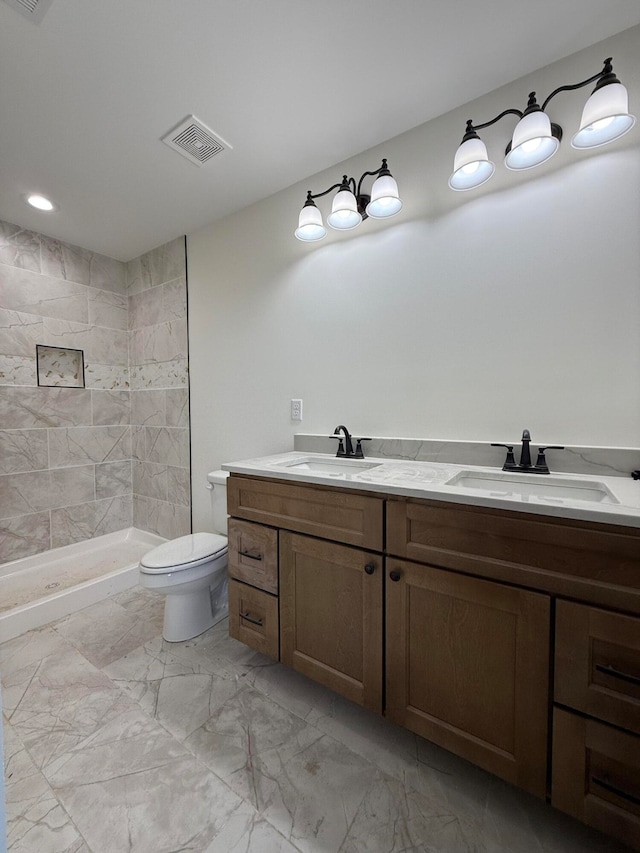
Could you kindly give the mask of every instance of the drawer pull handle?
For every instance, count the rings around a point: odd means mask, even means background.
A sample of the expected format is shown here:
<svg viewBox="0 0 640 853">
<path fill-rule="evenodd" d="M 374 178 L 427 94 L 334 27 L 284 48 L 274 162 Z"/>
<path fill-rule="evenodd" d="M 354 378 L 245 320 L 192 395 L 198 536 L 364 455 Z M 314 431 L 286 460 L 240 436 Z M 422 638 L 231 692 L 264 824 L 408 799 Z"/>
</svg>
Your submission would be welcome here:
<svg viewBox="0 0 640 853">
<path fill-rule="evenodd" d="M 371 563 L 369 563 L 365 565 L 364 569 L 367 574 L 370 575 L 374 574 L 375 570 L 375 564 Z"/>
<path fill-rule="evenodd" d="M 606 780 L 602 780 L 594 776 L 593 775 L 591 781 L 595 784 L 612 793 L 636 805 L 640 805 L 640 798 L 621 789 L 613 785 Z"/>
<path fill-rule="evenodd" d="M 261 619 L 257 619 L 252 617 L 247 613 L 241 613 L 240 616 L 243 619 L 251 623 L 260 627 L 263 627 L 263 622 Z"/>
<path fill-rule="evenodd" d="M 609 665 L 604 665 L 596 664 L 595 669 L 598 671 L 610 676 L 614 677 L 632 684 L 640 686 L 640 677 L 639 677 L 622 672 Z"/>
<path fill-rule="evenodd" d="M 261 553 L 253 553 L 247 550 L 241 550 L 240 555 L 247 558 L 258 561 L 262 561 L 263 558 Z"/>
</svg>

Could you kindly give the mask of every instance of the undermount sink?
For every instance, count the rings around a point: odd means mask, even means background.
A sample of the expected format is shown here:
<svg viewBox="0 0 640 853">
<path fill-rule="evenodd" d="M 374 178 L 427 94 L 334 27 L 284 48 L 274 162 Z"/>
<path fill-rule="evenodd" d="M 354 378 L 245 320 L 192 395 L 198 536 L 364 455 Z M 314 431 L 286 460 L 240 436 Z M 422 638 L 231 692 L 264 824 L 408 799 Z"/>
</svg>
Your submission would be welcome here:
<svg viewBox="0 0 640 853">
<path fill-rule="evenodd" d="M 494 497 L 511 497 L 526 500 L 531 499 L 536 502 L 564 504 L 568 501 L 576 501 L 615 504 L 620 503 L 607 487 L 599 481 L 587 480 L 568 480 L 546 475 L 529 475 L 518 473 L 498 472 L 494 473 L 468 470 L 463 470 L 447 481 L 443 485 L 482 491 Z"/>
<path fill-rule="evenodd" d="M 358 474 L 363 471 L 378 467 L 382 463 L 368 462 L 366 460 L 329 457 L 308 456 L 300 458 L 290 459 L 274 464 L 274 467 L 283 468 L 295 473 L 313 472 L 327 474 L 336 477 Z"/>
</svg>

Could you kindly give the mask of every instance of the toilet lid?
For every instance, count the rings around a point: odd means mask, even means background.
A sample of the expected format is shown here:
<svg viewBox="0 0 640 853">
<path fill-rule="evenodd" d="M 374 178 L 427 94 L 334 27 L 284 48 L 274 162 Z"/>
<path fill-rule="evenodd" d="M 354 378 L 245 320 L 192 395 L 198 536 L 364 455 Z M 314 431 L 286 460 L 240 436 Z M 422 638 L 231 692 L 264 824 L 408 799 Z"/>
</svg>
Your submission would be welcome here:
<svg viewBox="0 0 640 853">
<path fill-rule="evenodd" d="M 184 536 L 164 543 L 149 552 L 141 559 L 140 564 L 144 568 L 157 570 L 171 568 L 186 567 L 210 558 L 227 549 L 227 538 L 221 535 L 201 532 Z"/>
</svg>

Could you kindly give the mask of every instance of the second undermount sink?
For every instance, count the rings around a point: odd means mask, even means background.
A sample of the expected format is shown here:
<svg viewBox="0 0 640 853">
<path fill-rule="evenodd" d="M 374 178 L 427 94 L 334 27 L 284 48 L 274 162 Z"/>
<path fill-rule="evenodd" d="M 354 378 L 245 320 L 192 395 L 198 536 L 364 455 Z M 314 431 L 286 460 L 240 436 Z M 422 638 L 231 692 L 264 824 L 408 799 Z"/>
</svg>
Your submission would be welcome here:
<svg viewBox="0 0 640 853">
<path fill-rule="evenodd" d="M 308 456 L 299 458 L 289 459 L 276 463 L 274 467 L 285 468 L 289 471 L 296 473 L 314 472 L 321 473 L 336 477 L 343 477 L 349 475 L 354 475 L 366 470 L 379 467 L 381 463 L 371 462 L 360 459 L 348 459 L 335 457 Z"/>
<path fill-rule="evenodd" d="M 490 472 L 462 470 L 443 485 L 467 489 L 480 490 L 493 497 L 507 497 L 544 503 L 564 504 L 574 501 L 614 504 L 620 503 L 604 483 L 592 480 L 572 480 L 545 475 L 529 475 L 520 473 Z"/>
</svg>

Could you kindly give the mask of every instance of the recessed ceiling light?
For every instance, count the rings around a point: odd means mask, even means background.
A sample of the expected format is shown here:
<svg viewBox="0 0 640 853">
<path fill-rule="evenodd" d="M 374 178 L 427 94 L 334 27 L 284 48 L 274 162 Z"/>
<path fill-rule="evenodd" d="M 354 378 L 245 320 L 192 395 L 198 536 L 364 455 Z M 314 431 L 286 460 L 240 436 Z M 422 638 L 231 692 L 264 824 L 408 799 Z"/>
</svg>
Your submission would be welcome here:
<svg viewBox="0 0 640 853">
<path fill-rule="evenodd" d="M 43 196 L 38 194 L 33 194 L 26 198 L 27 202 L 32 206 L 40 210 L 45 211 L 52 211 L 54 208 L 54 204 L 50 200 Z"/>
</svg>

